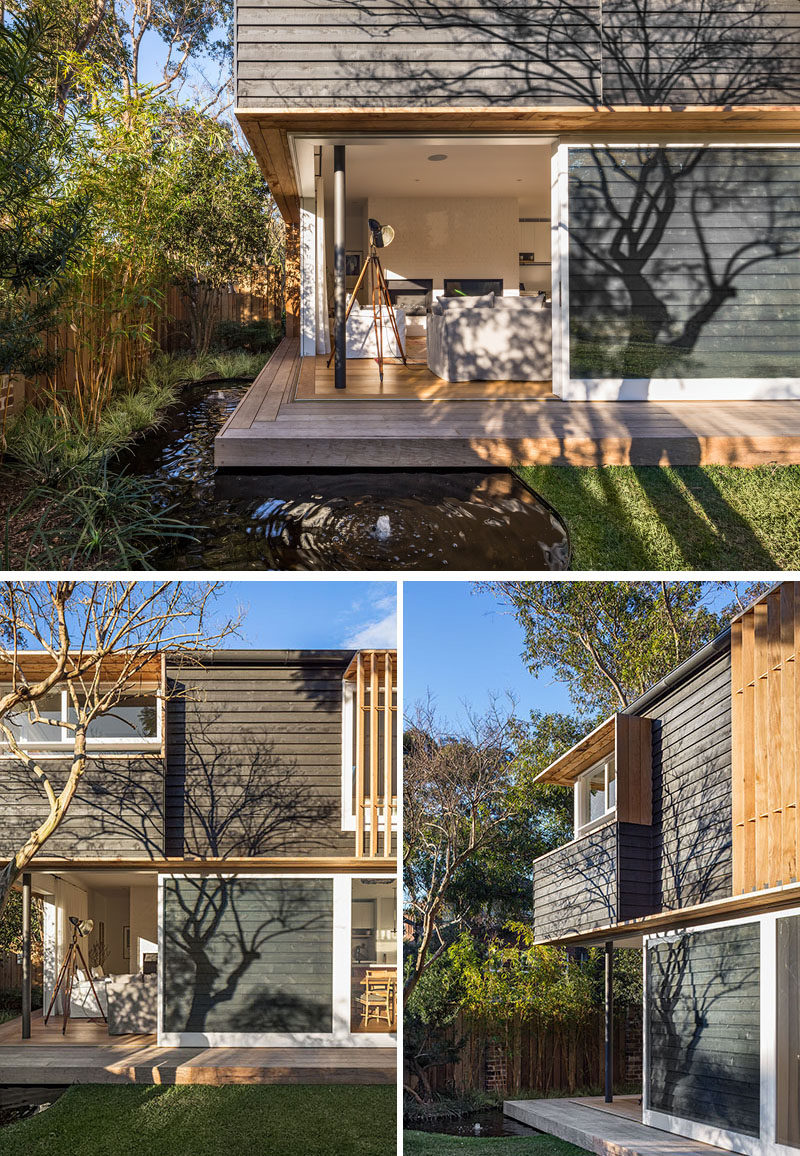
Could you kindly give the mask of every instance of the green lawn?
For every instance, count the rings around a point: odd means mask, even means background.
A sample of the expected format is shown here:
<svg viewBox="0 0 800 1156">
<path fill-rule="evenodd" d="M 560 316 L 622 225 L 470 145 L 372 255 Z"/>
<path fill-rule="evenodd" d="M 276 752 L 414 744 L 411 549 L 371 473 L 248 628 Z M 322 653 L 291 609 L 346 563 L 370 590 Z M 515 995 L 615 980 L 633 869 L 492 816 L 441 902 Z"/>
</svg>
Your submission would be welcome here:
<svg viewBox="0 0 800 1156">
<path fill-rule="evenodd" d="M 586 1150 L 554 1137 L 547 1135 L 475 1138 L 426 1133 L 406 1130 L 404 1134 L 403 1156 L 464 1156 L 468 1153 L 478 1156 L 585 1156 Z"/>
<path fill-rule="evenodd" d="M 542 466 L 517 468 L 521 477 L 553 506 L 567 524 L 573 548 L 572 570 L 747 569 L 800 569 L 800 465 L 752 467 L 594 467 Z"/>
<path fill-rule="evenodd" d="M 74 1085 L 46 1111 L 0 1131 L 1 1156 L 393 1156 L 396 1150 L 396 1091 L 394 1087 L 320 1086 L 183 1086 L 178 1087 Z"/>
</svg>

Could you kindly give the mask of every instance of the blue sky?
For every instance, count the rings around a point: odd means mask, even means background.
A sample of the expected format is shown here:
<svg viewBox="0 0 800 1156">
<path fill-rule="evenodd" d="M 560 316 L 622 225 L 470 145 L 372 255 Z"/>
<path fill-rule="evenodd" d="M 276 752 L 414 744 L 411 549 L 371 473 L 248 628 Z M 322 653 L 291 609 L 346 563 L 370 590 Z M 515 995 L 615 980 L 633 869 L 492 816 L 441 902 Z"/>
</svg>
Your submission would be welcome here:
<svg viewBox="0 0 800 1156">
<path fill-rule="evenodd" d="M 476 591 L 472 583 L 462 581 L 406 582 L 404 586 L 404 708 L 407 714 L 431 690 L 441 716 L 455 724 L 464 718 L 464 701 L 480 711 L 487 705 L 489 693 L 511 691 L 516 697 L 520 714 L 526 714 L 532 709 L 568 711 L 570 707 L 568 695 L 547 673 L 535 678 L 527 672 L 520 657 L 524 644 L 523 631 L 511 614 L 505 611 L 491 594 Z"/>
<path fill-rule="evenodd" d="M 431 691 L 441 716 L 453 724 L 463 720 L 465 700 L 480 713 L 488 704 L 490 694 L 510 692 L 516 696 L 518 713 L 524 716 L 532 709 L 569 712 L 572 708 L 567 692 L 547 670 L 537 678 L 528 673 L 520 656 L 524 647 L 524 631 L 491 593 L 477 592 L 473 583 L 463 581 L 407 582 L 404 586 L 404 709 L 407 714 Z M 717 609 L 731 600 L 732 595 L 708 591 L 708 604 Z M 742 594 L 747 583 L 739 583 Z"/>
<path fill-rule="evenodd" d="M 340 648 L 396 645 L 396 588 L 393 582 L 302 580 L 286 581 L 255 580 L 226 583 L 216 611 L 219 616 L 234 614 L 240 606 L 245 612 L 240 638 L 230 639 L 226 646 L 236 648 Z"/>
</svg>

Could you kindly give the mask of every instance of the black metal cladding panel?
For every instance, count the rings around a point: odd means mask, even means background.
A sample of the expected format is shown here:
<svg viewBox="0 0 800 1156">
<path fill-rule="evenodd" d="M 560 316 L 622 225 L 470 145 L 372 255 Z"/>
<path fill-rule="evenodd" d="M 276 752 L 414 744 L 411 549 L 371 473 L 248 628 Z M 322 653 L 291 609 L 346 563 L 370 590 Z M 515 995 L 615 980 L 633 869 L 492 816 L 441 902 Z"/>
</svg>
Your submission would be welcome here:
<svg viewBox="0 0 800 1156">
<path fill-rule="evenodd" d="M 542 941 L 616 922 L 617 916 L 617 825 L 612 822 L 533 862 L 534 927 L 537 940 Z"/>
<path fill-rule="evenodd" d="M 759 1136 L 760 1011 L 759 924 L 752 923 L 726 928 L 702 930 L 652 943 L 648 948 L 648 1002 L 649 1104 L 652 1110 L 754 1136 Z"/>
<path fill-rule="evenodd" d="M 731 752 L 730 653 L 725 651 L 645 710 L 652 720 L 654 909 L 680 908 L 732 894 L 731 807 Z"/>
<path fill-rule="evenodd" d="M 46 854 L 74 858 L 161 858 L 164 853 L 163 818 L 164 764 L 160 757 L 154 755 L 122 758 L 91 757 L 65 818 L 46 843 Z M 0 762 L 0 806 L 2 845 L 0 852 L 6 858 L 16 851 L 48 814 L 48 806 L 44 793 L 31 773 L 11 760 L 3 758 Z M 55 789 L 59 792 L 69 775 L 70 762 L 60 759 L 47 759 L 44 763 Z"/>
<path fill-rule="evenodd" d="M 330 1033 L 332 1029 L 332 964 L 333 886 L 331 879 L 204 879 L 170 879 L 165 882 L 164 917 L 164 1031 L 169 1032 L 237 1032 L 241 1033 L 298 1032 Z"/>
<path fill-rule="evenodd" d="M 648 378 L 756 378 L 797 377 L 800 352 L 800 149 L 786 148 L 576 148 L 569 151 L 569 229 L 570 373 L 575 378 L 631 377 Z"/>
<path fill-rule="evenodd" d="M 168 670 L 168 677 L 180 684 L 181 692 L 168 706 L 166 819 L 168 854 L 205 857 L 296 854 L 321 855 L 353 855 L 353 833 L 341 831 L 342 757 L 342 660 L 332 656 L 330 662 L 304 663 L 299 657 L 282 664 L 243 663 Z"/>
<path fill-rule="evenodd" d="M 788 0 L 719 0 L 709 8 L 696 0 L 657 0 L 644 6 L 631 0 L 544 0 L 534 5 L 515 0 L 373 0 L 238 0 L 236 19 L 237 55 L 237 104 L 238 108 L 483 106 L 488 107 L 539 105 L 738 105 L 794 103 L 799 94 L 800 18 Z"/>
</svg>

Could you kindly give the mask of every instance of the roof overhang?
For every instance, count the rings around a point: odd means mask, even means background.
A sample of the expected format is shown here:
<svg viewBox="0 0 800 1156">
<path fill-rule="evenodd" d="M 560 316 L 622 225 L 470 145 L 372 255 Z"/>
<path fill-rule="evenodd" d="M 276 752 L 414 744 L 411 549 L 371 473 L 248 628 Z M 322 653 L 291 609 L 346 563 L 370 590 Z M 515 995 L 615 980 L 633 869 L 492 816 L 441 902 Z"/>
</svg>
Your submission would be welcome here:
<svg viewBox="0 0 800 1156">
<path fill-rule="evenodd" d="M 265 873 L 287 874 L 340 873 L 363 875 L 382 874 L 397 875 L 397 862 L 395 858 L 366 858 L 339 856 L 313 857 L 286 856 L 282 857 L 219 858 L 202 860 L 183 858 L 143 859 L 74 859 L 37 857 L 30 863 L 30 872 L 64 874 L 74 870 L 83 873 L 117 871 L 121 874 L 148 872 L 152 874 L 208 874 L 219 875 Z"/>
<path fill-rule="evenodd" d="M 618 714 L 614 714 L 605 720 L 589 734 L 537 775 L 534 781 L 538 783 L 547 783 L 571 787 L 581 775 L 601 760 L 614 753 Z"/>
</svg>

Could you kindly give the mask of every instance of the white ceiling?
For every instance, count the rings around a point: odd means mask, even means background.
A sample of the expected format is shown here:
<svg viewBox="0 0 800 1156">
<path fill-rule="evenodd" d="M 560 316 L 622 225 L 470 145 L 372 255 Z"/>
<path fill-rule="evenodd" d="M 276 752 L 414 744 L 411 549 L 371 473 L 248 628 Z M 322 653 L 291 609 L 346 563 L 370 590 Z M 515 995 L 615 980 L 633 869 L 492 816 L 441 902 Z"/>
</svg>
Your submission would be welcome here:
<svg viewBox="0 0 800 1156">
<path fill-rule="evenodd" d="M 35 891 L 46 894 L 51 894 L 53 890 L 53 876 L 56 875 L 80 887 L 103 893 L 116 892 L 123 888 L 140 885 L 156 885 L 156 877 L 152 872 L 138 871 L 128 869 L 79 871 L 64 869 L 49 873 L 33 873 L 32 884 Z"/>
<path fill-rule="evenodd" d="M 535 143 L 438 142 L 434 144 L 411 139 L 346 145 L 346 194 L 348 200 L 362 200 L 368 197 L 514 197 L 528 199 L 549 205 L 551 164 L 549 142 Z M 326 199 L 330 199 L 333 179 L 333 148 L 323 145 L 323 174 L 326 186 Z M 446 154 L 447 160 L 433 162 L 427 159 L 431 154 Z"/>
</svg>

